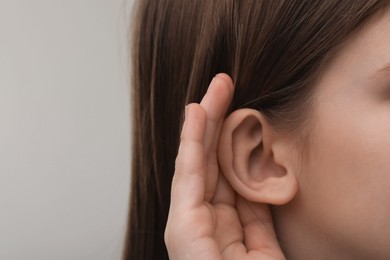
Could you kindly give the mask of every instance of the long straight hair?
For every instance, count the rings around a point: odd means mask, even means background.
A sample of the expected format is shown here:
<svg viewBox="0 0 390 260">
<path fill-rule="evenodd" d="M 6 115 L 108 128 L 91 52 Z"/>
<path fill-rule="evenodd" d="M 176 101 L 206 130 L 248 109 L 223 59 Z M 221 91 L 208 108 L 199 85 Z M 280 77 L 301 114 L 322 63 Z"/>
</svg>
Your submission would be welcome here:
<svg viewBox="0 0 390 260">
<path fill-rule="evenodd" d="M 168 259 L 163 237 L 169 208 L 171 182 L 179 143 L 180 131 L 183 121 L 183 111 L 186 104 L 200 101 L 207 89 L 209 82 L 216 73 L 225 72 L 232 76 L 235 86 L 235 92 L 229 112 L 245 107 L 260 110 L 277 130 L 303 133 L 305 119 L 310 117 L 312 95 L 316 78 L 350 35 L 362 27 L 385 2 L 377 0 L 192 0 L 136 0 L 131 31 L 132 87 L 132 177 L 128 224 L 122 259 Z"/>
</svg>

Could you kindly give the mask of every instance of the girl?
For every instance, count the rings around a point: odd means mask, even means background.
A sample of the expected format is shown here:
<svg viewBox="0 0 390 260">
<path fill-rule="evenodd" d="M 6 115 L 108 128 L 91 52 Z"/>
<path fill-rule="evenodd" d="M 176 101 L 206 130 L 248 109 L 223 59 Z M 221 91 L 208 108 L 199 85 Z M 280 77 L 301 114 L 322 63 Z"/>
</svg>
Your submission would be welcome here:
<svg viewBox="0 0 390 260">
<path fill-rule="evenodd" d="M 257 0 L 139 0 L 137 4 L 135 25 L 133 29 L 133 164 L 129 223 L 123 259 L 168 259 L 214 259 L 390 259 L 390 173 L 390 105 L 390 14 L 388 1 L 372 0 Z"/>
</svg>

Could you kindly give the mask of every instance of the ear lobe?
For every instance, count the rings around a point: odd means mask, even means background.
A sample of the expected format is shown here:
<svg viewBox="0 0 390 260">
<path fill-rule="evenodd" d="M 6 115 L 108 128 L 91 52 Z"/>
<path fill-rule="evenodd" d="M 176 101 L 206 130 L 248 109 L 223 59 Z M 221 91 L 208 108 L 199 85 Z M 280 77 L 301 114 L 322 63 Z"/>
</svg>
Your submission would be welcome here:
<svg viewBox="0 0 390 260">
<path fill-rule="evenodd" d="M 225 121 L 221 131 L 218 147 L 218 158 L 222 172 L 235 191 L 244 198 L 251 201 L 277 205 L 285 204 L 295 196 L 298 188 L 294 158 L 291 154 L 291 146 L 287 138 L 281 138 L 280 134 L 276 133 L 259 111 L 252 109 L 239 109 L 230 114 Z"/>
</svg>

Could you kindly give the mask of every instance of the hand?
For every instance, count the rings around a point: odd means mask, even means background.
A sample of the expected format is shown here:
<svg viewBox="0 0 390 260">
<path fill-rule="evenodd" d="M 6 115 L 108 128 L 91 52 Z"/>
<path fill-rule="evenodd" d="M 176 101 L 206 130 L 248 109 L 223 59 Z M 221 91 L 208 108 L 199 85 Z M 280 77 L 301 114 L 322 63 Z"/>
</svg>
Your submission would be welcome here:
<svg viewBox="0 0 390 260">
<path fill-rule="evenodd" d="M 242 259 L 285 259 L 277 241 L 268 205 L 249 202 L 237 195 L 228 183 L 219 169 L 217 155 L 218 140 L 226 112 L 233 96 L 234 89 L 233 82 L 227 74 L 218 74 L 213 80 L 200 104 L 195 103 L 189 104 L 186 108 L 185 120 L 181 134 L 181 141 L 176 161 L 176 168 L 172 183 L 171 201 L 167 225 L 165 232 L 165 240 L 170 258 L 174 260 L 185 259 L 189 260 Z"/>
</svg>

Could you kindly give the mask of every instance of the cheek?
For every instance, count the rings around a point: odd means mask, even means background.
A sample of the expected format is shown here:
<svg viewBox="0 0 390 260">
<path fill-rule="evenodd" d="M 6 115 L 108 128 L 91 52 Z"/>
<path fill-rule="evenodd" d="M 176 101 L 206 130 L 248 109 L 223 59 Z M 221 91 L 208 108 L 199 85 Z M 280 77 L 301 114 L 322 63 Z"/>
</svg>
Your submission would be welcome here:
<svg viewBox="0 0 390 260">
<path fill-rule="evenodd" d="M 353 248 L 378 247 L 382 249 L 390 247 L 390 187 L 390 108 L 388 112 L 358 109 L 352 113 L 350 109 L 346 113 L 341 107 L 330 113 L 319 114 L 317 122 L 311 140 L 309 157 L 305 161 L 300 181 L 300 189 L 313 223 L 330 236 L 335 237 L 335 243 Z"/>
</svg>

